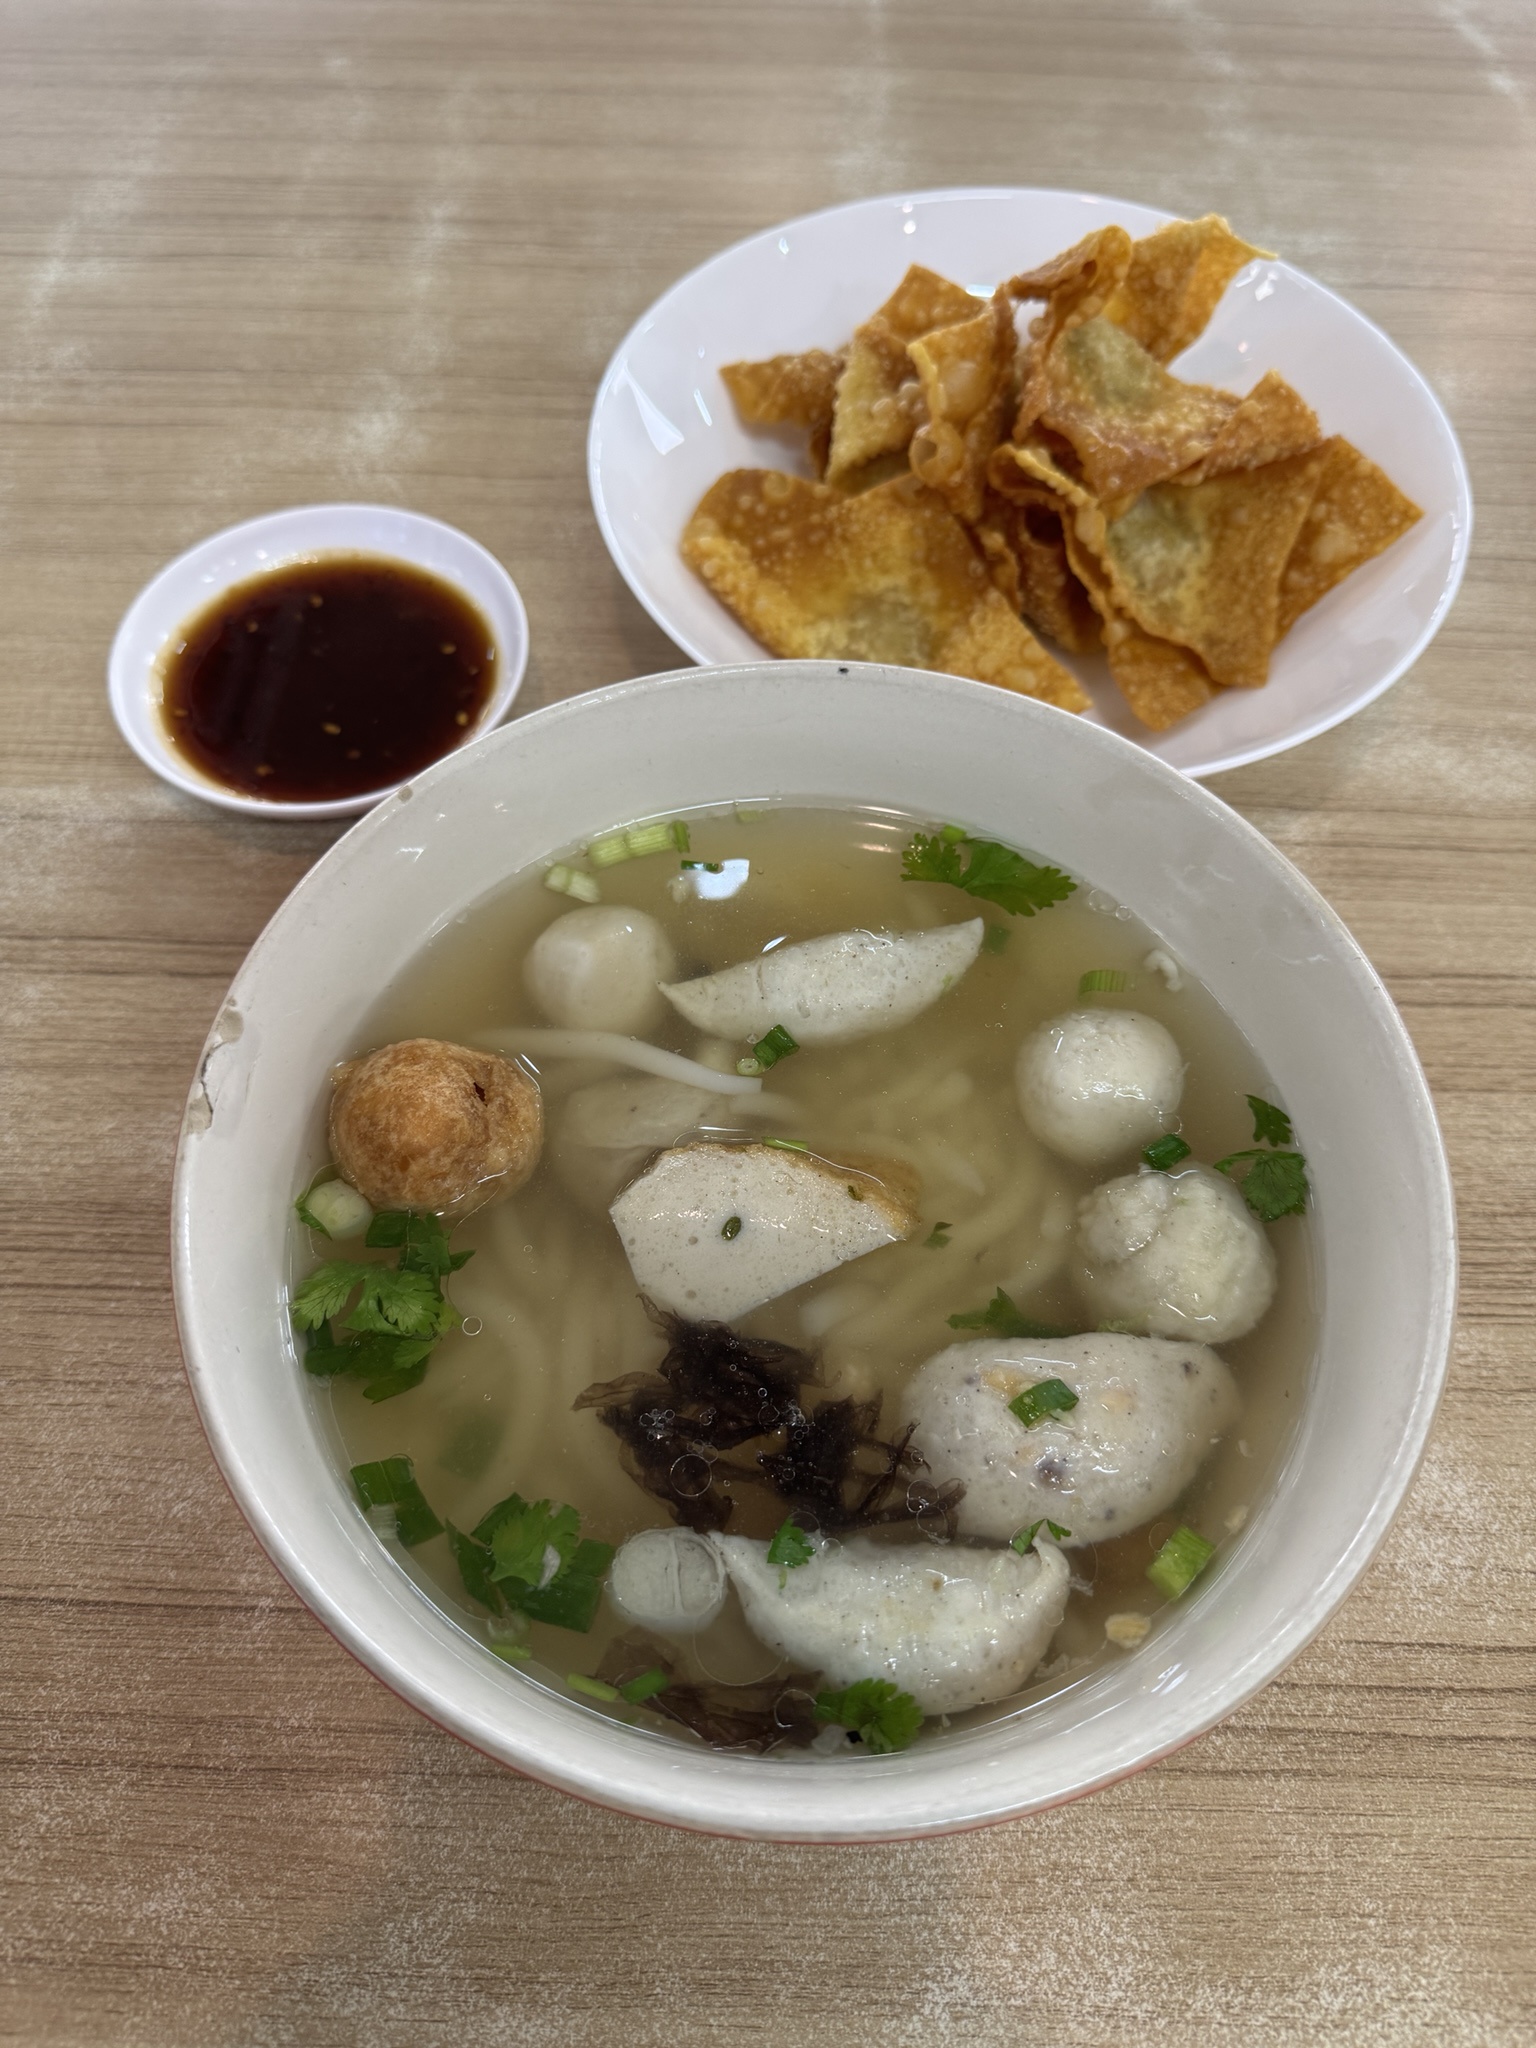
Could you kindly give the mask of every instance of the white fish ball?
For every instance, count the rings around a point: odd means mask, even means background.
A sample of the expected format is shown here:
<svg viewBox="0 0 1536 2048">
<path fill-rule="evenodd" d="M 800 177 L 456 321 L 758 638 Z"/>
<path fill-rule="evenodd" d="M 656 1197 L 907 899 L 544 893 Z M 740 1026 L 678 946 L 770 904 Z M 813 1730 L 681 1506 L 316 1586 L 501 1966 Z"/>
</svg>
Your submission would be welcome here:
<svg viewBox="0 0 1536 2048">
<path fill-rule="evenodd" d="M 1017 1097 L 1026 1126 L 1047 1148 L 1078 1164 L 1097 1167 L 1144 1146 L 1171 1126 L 1182 1095 L 1184 1064 L 1176 1041 L 1158 1021 L 1137 1012 L 1095 1008 L 1068 1012 L 1039 1026 L 1022 1045 L 1016 1068 Z"/>
<path fill-rule="evenodd" d="M 658 984 L 676 974 L 677 958 L 660 923 L 643 911 L 619 905 L 599 904 L 573 910 L 555 919 L 534 942 L 524 962 L 524 983 L 530 995 L 550 1021 L 565 1028 L 638 1035 L 654 1027 L 667 1010 Z"/>
<path fill-rule="evenodd" d="M 1276 1288 L 1276 1262 L 1263 1227 L 1248 1209 L 1237 1186 L 1206 1167 L 1171 1174 L 1148 1172 L 1118 1177 L 1103 1184 L 1080 1203 L 1075 1278 L 1086 1305 L 1104 1322 L 1113 1321 L 1152 1336 L 1190 1338 L 1209 1345 L 1227 1342 L 1248 1333 L 1268 1310 Z"/>
<path fill-rule="evenodd" d="M 645 1530 L 623 1542 L 611 1564 L 607 1590 L 612 1601 L 629 1620 L 659 1632 L 676 1635 L 692 1633 L 708 1626 L 717 1617 L 724 1602 L 727 1582 L 724 1562 L 707 1539 L 688 1530 L 675 1528 Z"/>
</svg>

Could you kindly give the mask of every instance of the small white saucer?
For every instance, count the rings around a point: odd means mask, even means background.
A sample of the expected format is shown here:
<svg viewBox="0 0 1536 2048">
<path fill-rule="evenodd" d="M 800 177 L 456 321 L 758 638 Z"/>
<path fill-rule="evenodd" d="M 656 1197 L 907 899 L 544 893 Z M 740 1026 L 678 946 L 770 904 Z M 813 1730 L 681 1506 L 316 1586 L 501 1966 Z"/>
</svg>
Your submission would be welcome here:
<svg viewBox="0 0 1536 2048">
<path fill-rule="evenodd" d="M 266 800 L 229 788 L 198 772 L 173 745 L 164 728 L 161 710 L 163 655 L 180 630 L 227 590 L 280 566 L 307 558 L 362 554 L 391 558 L 435 575 L 461 592 L 483 614 L 496 642 L 498 688 L 460 744 L 466 746 L 495 727 L 510 710 L 526 670 L 529 640 L 526 612 L 516 585 L 498 561 L 469 536 L 435 519 L 393 507 L 334 503 L 293 508 L 243 523 L 208 538 L 168 564 L 142 590 L 124 615 L 110 651 L 107 672 L 109 702 L 120 731 L 141 760 L 165 781 L 194 796 L 231 811 L 283 818 L 341 817 L 367 811 L 400 784 L 390 784 L 355 796 L 325 801 Z"/>
</svg>

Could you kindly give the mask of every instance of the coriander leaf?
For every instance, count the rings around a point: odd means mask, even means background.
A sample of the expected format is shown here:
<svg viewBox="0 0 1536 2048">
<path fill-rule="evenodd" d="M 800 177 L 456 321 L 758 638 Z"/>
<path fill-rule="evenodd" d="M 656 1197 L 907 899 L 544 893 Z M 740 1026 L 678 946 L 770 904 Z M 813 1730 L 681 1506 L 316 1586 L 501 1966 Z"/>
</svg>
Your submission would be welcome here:
<svg viewBox="0 0 1536 2048">
<path fill-rule="evenodd" d="M 495 1562 L 492 1575 L 498 1580 L 514 1579 L 536 1588 L 544 1575 L 547 1550 L 554 1548 L 563 1566 L 572 1556 L 578 1541 L 580 1517 L 574 1508 L 544 1500 L 525 1506 L 520 1513 L 507 1516 L 497 1525 L 490 1540 Z"/>
<path fill-rule="evenodd" d="M 814 1713 L 816 1720 L 839 1724 L 858 1735 L 872 1754 L 886 1754 L 908 1748 L 921 1726 L 924 1714 L 913 1697 L 886 1680 L 864 1679 L 840 1691 L 823 1691 L 816 1698 Z"/>
<path fill-rule="evenodd" d="M 403 1210 L 391 1211 L 382 1210 L 375 1213 L 366 1231 L 365 1244 L 370 1248 L 397 1248 L 405 1243 L 407 1230 L 412 1220 L 411 1213 Z"/>
<path fill-rule="evenodd" d="M 666 1673 L 657 1666 L 618 1686 L 619 1695 L 627 1702 L 634 1705 L 641 1704 L 668 1688 L 670 1681 Z"/>
<path fill-rule="evenodd" d="M 1287 1147 L 1294 1142 L 1290 1117 L 1283 1110 L 1259 1097 L 1250 1094 L 1246 1098 L 1253 1116 L 1255 1142 Z"/>
<path fill-rule="evenodd" d="M 604 1581 L 614 1553 L 611 1545 L 587 1539 L 578 1543 L 572 1557 L 545 1587 L 525 1587 L 513 1582 L 506 1583 L 513 1606 L 534 1620 L 584 1633 L 590 1629 L 601 1598 Z"/>
<path fill-rule="evenodd" d="M 409 1391 L 421 1383 L 426 1373 L 428 1355 L 433 1346 L 427 1342 L 420 1357 L 411 1362 L 397 1366 L 378 1378 L 370 1380 L 363 1388 L 364 1397 L 371 1403 L 378 1403 Z"/>
<path fill-rule="evenodd" d="M 372 1265 L 359 1269 L 363 1286 L 357 1306 L 347 1320 L 346 1328 L 356 1331 L 419 1337 L 436 1336 L 457 1325 L 457 1315 L 444 1300 L 434 1279 L 422 1272 Z"/>
<path fill-rule="evenodd" d="M 451 1254 L 448 1264 L 449 1271 L 458 1271 L 474 1256 L 474 1252 L 471 1248 Z"/>
<path fill-rule="evenodd" d="M 1051 1414 L 1068 1412 L 1078 1404 L 1079 1396 L 1060 1378 L 1047 1378 L 1032 1385 L 1009 1402 L 1008 1406 L 1025 1428 L 1032 1428 Z"/>
<path fill-rule="evenodd" d="M 368 1281 L 378 1269 L 348 1260 L 330 1260 L 323 1263 L 302 1284 L 293 1296 L 291 1307 L 293 1321 L 301 1329 L 315 1329 L 322 1322 L 340 1313 L 353 1290 L 359 1283 Z"/>
<path fill-rule="evenodd" d="M 971 896 L 994 903 L 1012 915 L 1030 916 L 1062 901 L 1075 890 L 1076 883 L 1055 867 L 1037 865 L 997 842 L 966 840 L 970 859 L 961 886 Z"/>
<path fill-rule="evenodd" d="M 444 1525 L 431 1509 L 414 1477 L 412 1460 L 406 1456 L 396 1456 L 352 1467 L 351 1478 L 362 1507 L 390 1506 L 395 1509 L 398 1539 L 406 1547 L 412 1547 L 442 1532 Z"/>
<path fill-rule="evenodd" d="M 958 843 L 941 834 L 931 836 L 918 833 L 903 851 L 902 879 L 944 883 L 964 888 L 964 867 Z"/>
<path fill-rule="evenodd" d="M 1059 1542 L 1069 1539 L 1071 1534 L 1070 1529 L 1042 1517 L 1020 1531 L 1011 1539 L 1010 1547 L 1022 1555 L 1028 1553 L 1041 1526 L 1045 1526 L 1052 1538 Z"/>
<path fill-rule="evenodd" d="M 985 1309 L 951 1316 L 947 1320 L 951 1328 L 980 1330 L 1002 1338 L 1020 1338 L 1041 1340 L 1064 1337 L 1069 1334 L 1066 1330 L 1035 1321 L 1022 1315 L 1010 1297 L 999 1287 Z"/>
<path fill-rule="evenodd" d="M 1170 1133 L 1155 1140 L 1143 1149 L 1141 1157 L 1148 1166 L 1156 1170 L 1166 1172 L 1183 1160 L 1191 1155 L 1191 1148 L 1181 1136 Z"/>
<path fill-rule="evenodd" d="M 937 1221 L 924 1243 L 924 1248 L 933 1249 L 946 1248 L 950 1241 L 949 1233 L 951 1226 L 947 1221 Z"/>
<path fill-rule="evenodd" d="M 1146 1576 L 1170 1599 L 1179 1598 L 1215 1554 L 1216 1546 L 1188 1527 L 1181 1526 L 1168 1538 L 1147 1570 Z"/>
<path fill-rule="evenodd" d="M 346 1348 L 338 1345 L 328 1321 L 322 1321 L 308 1336 L 305 1349 L 304 1364 L 306 1372 L 317 1377 L 331 1377 L 345 1369 L 347 1353 Z"/>
<path fill-rule="evenodd" d="M 788 1571 L 799 1568 L 809 1562 L 815 1554 L 814 1546 L 806 1534 L 791 1517 L 787 1517 L 777 1530 L 770 1542 L 766 1555 L 766 1562 L 780 1568 L 780 1586 L 784 1585 Z"/>
<path fill-rule="evenodd" d="M 446 1531 L 451 1552 L 458 1566 L 465 1589 L 471 1598 L 498 1614 L 506 1611 L 506 1600 L 490 1576 L 494 1555 L 486 1544 L 459 1530 L 449 1521 Z"/>
<path fill-rule="evenodd" d="M 1293 1151 L 1248 1150 L 1231 1155 L 1216 1163 L 1216 1169 L 1237 1180 L 1249 1208 L 1263 1221 L 1274 1221 L 1285 1215 L 1303 1213 L 1310 1193 L 1303 1154 Z M 1243 1161 L 1251 1162 L 1242 1175 L 1231 1175 L 1230 1168 Z"/>
<path fill-rule="evenodd" d="M 308 1189 L 295 1200 L 294 1207 L 299 1218 L 307 1227 L 323 1237 L 329 1238 L 331 1233 L 308 1206 L 308 1197 L 312 1189 Z"/>
</svg>

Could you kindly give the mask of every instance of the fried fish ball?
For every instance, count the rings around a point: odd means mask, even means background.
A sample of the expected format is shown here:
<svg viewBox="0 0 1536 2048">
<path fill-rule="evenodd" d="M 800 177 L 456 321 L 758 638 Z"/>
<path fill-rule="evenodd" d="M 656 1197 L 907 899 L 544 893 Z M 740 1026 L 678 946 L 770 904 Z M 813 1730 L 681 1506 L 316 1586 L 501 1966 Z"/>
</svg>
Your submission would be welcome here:
<svg viewBox="0 0 1536 2048">
<path fill-rule="evenodd" d="M 530 1177 L 539 1159 L 543 1134 L 541 1094 L 536 1083 L 522 1068 L 501 1056 L 431 1039 L 412 1039 L 387 1045 L 341 1067 L 335 1075 L 330 1114 L 331 1150 L 343 1175 L 375 1209 L 402 1209 L 462 1216 L 514 1191 Z"/>
</svg>

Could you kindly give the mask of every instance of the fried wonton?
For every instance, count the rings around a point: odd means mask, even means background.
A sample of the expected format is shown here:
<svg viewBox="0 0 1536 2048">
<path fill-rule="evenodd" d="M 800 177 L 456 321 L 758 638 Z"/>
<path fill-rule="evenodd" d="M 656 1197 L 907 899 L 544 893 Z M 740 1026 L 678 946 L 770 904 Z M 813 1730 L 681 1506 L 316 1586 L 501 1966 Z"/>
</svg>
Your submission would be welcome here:
<svg viewBox="0 0 1536 2048">
<path fill-rule="evenodd" d="M 1102 305 L 1106 317 L 1121 327 L 1160 363 L 1167 363 L 1189 346 L 1206 327 L 1230 280 L 1249 262 L 1269 254 L 1235 237 L 1224 218 L 1213 214 L 1194 221 L 1174 221 L 1135 243 L 1116 290 Z"/>
<path fill-rule="evenodd" d="M 1131 496 L 1188 468 L 1210 452 L 1239 406 L 1232 394 L 1173 378 L 1134 338 L 1103 316 L 1070 327 L 1058 337 L 1042 367 L 1039 424 L 1062 436 L 1074 449 L 1084 486 L 1102 501 Z"/>
<path fill-rule="evenodd" d="M 1038 644 L 997 589 L 964 528 L 937 496 L 910 474 L 853 497 L 779 472 L 743 469 L 724 476 L 705 494 L 682 536 L 683 557 L 768 650 L 782 656 L 886 662 L 967 675 L 1075 710 L 1090 702 L 1070 673 Z"/>
<path fill-rule="evenodd" d="M 1093 231 L 1070 249 L 1036 270 L 1015 276 L 1005 288 L 1015 299 L 1045 301 L 1045 311 L 1030 323 L 1030 339 L 1020 361 L 1020 401 L 1012 438 L 1022 442 L 1038 418 L 1045 395 L 1044 372 L 1060 334 L 1098 315 L 1113 296 L 1130 263 L 1133 245 L 1124 228 L 1110 227 Z"/>
<path fill-rule="evenodd" d="M 1319 484 L 1281 578 L 1277 629 L 1283 634 L 1304 611 L 1362 564 L 1380 554 L 1424 515 L 1367 457 L 1341 436 L 1323 443 L 1323 466 Z"/>
<path fill-rule="evenodd" d="M 1079 509 L 1098 511 L 1097 502 L 1063 461 L 1067 452 L 1036 433 L 1022 444 L 1002 443 L 994 451 L 988 466 L 988 481 L 993 490 L 1006 497 L 1027 502 L 1041 485 L 1059 499 Z"/>
<path fill-rule="evenodd" d="M 974 528 L 998 587 L 1028 623 L 1046 633 L 1070 652 L 1087 655 L 1101 646 L 1100 621 L 1087 592 L 1068 561 L 1064 523 L 1071 518 L 1071 508 L 1042 484 L 1017 490 L 1007 498 L 990 494 L 982 522 Z"/>
<path fill-rule="evenodd" d="M 978 304 L 968 292 L 921 266 L 913 265 L 886 303 L 855 332 L 837 383 L 826 476 L 834 484 L 879 456 L 905 450 L 925 410 L 918 373 L 907 353 L 907 344 L 938 328 L 973 318 Z"/>
<path fill-rule="evenodd" d="M 720 374 L 744 423 L 750 426 L 795 426 L 807 431 L 812 461 L 818 472 L 824 471 L 830 439 L 836 385 L 844 364 L 844 352 L 832 354 L 817 348 L 798 354 L 781 355 L 761 362 L 743 362 L 722 366 Z"/>
<path fill-rule="evenodd" d="M 1260 467 L 1321 445 L 1318 417 L 1276 371 L 1268 371 L 1250 394 L 1236 405 L 1202 459 L 1180 473 L 1177 481 L 1188 486 L 1234 470 Z"/>
<path fill-rule="evenodd" d="M 1250 688 L 1266 681 L 1270 653 L 1278 634 L 1280 580 L 1320 480 L 1326 457 L 1315 451 L 1255 469 L 1237 471 L 1190 487 L 1172 481 L 1151 487 L 1114 520 L 1084 508 L 1075 515 L 1076 538 L 1102 562 L 1116 606 L 1153 637 L 1174 641 L 1196 653 L 1215 682 Z"/>
<path fill-rule="evenodd" d="M 1070 564 L 1100 618 L 1103 643 L 1111 676 L 1134 717 L 1154 731 L 1167 730 L 1214 698 L 1216 687 L 1200 661 L 1190 650 L 1146 633 L 1117 607 L 1101 567 L 1067 528 L 1065 539 Z"/>
<path fill-rule="evenodd" d="M 933 331 L 909 344 L 908 354 L 920 377 L 927 415 L 910 442 L 911 468 L 963 519 L 974 523 L 981 515 L 987 461 L 999 440 L 1014 397 L 1014 362 L 1018 347 L 1011 299 L 1000 289 L 987 307 L 972 318 Z"/>
</svg>

